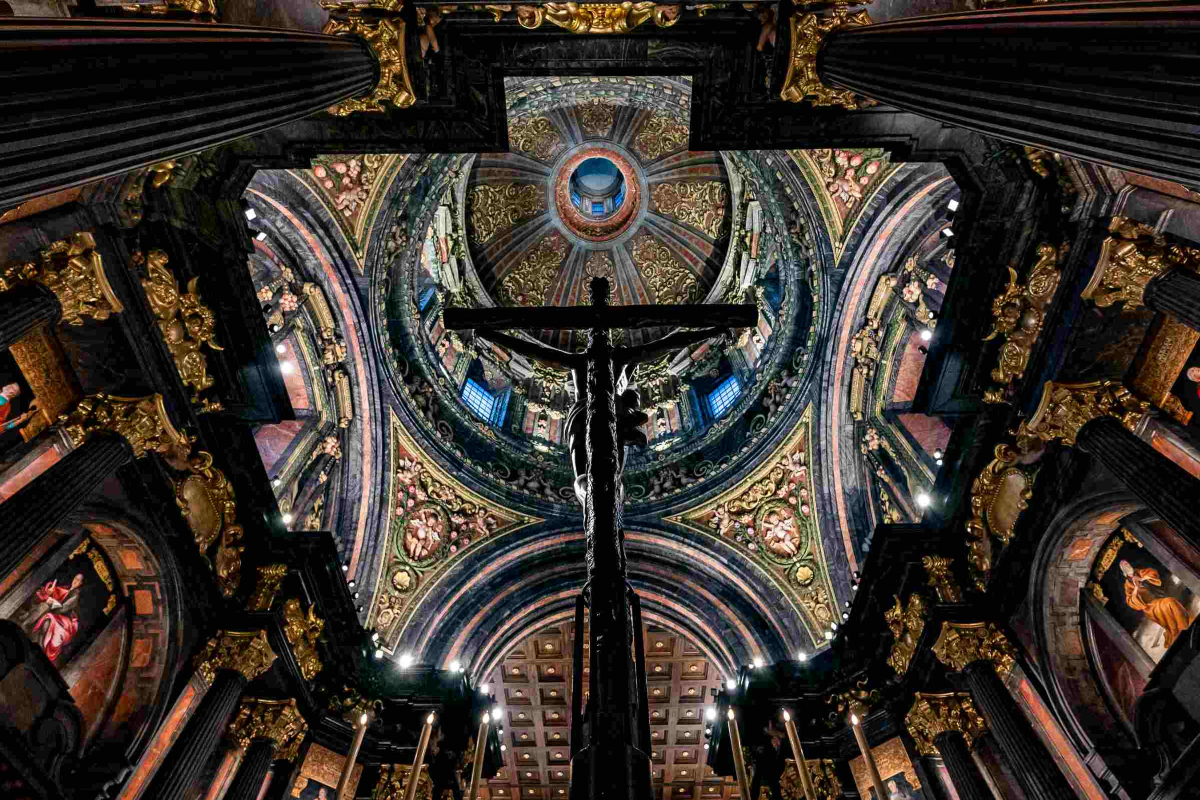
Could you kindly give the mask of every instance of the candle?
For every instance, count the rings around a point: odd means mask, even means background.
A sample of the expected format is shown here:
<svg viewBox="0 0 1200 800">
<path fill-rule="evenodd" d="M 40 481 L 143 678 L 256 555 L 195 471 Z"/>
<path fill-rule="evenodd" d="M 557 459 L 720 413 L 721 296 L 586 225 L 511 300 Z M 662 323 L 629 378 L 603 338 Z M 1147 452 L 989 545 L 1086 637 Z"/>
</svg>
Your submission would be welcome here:
<svg viewBox="0 0 1200 800">
<path fill-rule="evenodd" d="M 419 775 L 430 740 L 435 715 L 431 712 L 427 717 L 420 738 L 405 793 L 405 800 L 415 800 L 419 779 Z"/>
<path fill-rule="evenodd" d="M 864 757 L 871 780 L 878 798 L 884 798 L 888 796 L 883 787 L 882 780 L 880 776 L 868 742 L 857 714 L 852 713 L 850 719 L 851 726 L 860 749 Z"/>
<path fill-rule="evenodd" d="M 482 771 L 482 765 L 486 744 L 490 714 L 484 711 L 477 735 L 469 795 L 468 800 L 476 800 Z"/>
<path fill-rule="evenodd" d="M 730 736 L 733 749 L 733 759 L 742 800 L 751 800 L 750 795 L 749 783 L 747 777 L 739 730 L 734 711 L 730 708 L 727 713 L 729 724 Z"/>
<path fill-rule="evenodd" d="M 816 800 L 815 791 L 808 771 L 806 762 L 798 735 L 795 723 L 788 711 L 784 709 L 783 713 L 786 731 L 788 736 L 806 800 Z"/>
</svg>

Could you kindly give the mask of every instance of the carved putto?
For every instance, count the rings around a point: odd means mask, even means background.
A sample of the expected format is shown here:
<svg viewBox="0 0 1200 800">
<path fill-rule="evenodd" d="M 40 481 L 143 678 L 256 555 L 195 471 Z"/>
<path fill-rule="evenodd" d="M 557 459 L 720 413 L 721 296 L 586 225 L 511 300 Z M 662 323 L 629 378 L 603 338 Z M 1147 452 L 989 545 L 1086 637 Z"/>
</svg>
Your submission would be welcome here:
<svg viewBox="0 0 1200 800">
<path fill-rule="evenodd" d="M 311 680 L 322 670 L 322 663 L 317 653 L 316 646 L 324 627 L 324 621 L 317 617 L 315 604 L 310 606 L 307 613 L 303 612 L 299 598 L 291 598 L 283 605 L 284 624 L 283 629 L 297 663 L 305 680 Z"/>
<path fill-rule="evenodd" d="M 884 617 L 894 639 L 887 663 L 901 676 L 906 672 L 916 651 L 921 634 L 924 628 L 927 612 L 924 599 L 919 593 L 914 593 L 909 596 L 907 607 L 902 607 L 899 596 L 895 596 L 895 605 L 884 613 Z"/>
<path fill-rule="evenodd" d="M 982 341 L 987 342 L 1002 334 L 1006 339 L 1000 349 L 999 364 L 992 372 L 992 378 L 999 383 L 1008 384 L 1024 375 L 1033 348 L 1042 330 L 1046 311 L 1055 296 L 1061 273 L 1057 266 L 1061 252 L 1050 244 L 1043 244 L 1038 247 L 1038 259 L 1031 271 L 1025 285 L 1018 284 L 1017 272 L 1010 267 L 1009 285 L 992 303 L 993 329 Z"/>
</svg>

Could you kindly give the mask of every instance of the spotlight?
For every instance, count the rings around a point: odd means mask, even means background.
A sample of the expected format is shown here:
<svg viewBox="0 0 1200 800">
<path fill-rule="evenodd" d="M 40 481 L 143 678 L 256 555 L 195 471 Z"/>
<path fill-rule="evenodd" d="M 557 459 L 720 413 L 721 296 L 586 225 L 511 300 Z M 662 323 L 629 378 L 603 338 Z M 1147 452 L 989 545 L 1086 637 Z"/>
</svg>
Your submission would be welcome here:
<svg viewBox="0 0 1200 800">
<path fill-rule="evenodd" d="M 481 694 L 488 694 L 490 687 L 488 683 L 484 683 L 479 686 L 479 690 Z"/>
<path fill-rule="evenodd" d="M 500 750 L 503 752 L 507 750 L 506 745 L 502 744 L 501 743 Z"/>
<path fill-rule="evenodd" d="M 707 720 L 715 720 L 717 715 L 715 708 L 710 707 L 706 710 L 705 715 Z"/>
<path fill-rule="evenodd" d="M 380 638 L 380 634 L 378 632 L 374 632 L 372 635 L 372 641 L 374 642 L 378 642 Z"/>
<path fill-rule="evenodd" d="M 288 348 L 283 344 L 278 344 L 274 347 L 277 354 L 284 354 Z"/>
<path fill-rule="evenodd" d="M 737 685 L 737 681 L 733 678 L 729 678 L 726 682 L 726 688 L 731 691 L 735 689 Z"/>
<path fill-rule="evenodd" d="M 264 241 L 267 237 L 266 232 L 260 231 L 254 236 L 255 240 L 260 242 Z"/>
<path fill-rule="evenodd" d="M 413 658 L 411 654 L 405 653 L 400 657 L 399 662 L 400 667 L 405 669 L 411 666 L 413 662 Z"/>
<path fill-rule="evenodd" d="M 461 671 L 461 666 L 460 662 L 456 660 L 451 663 L 450 668 L 451 672 L 457 672 Z"/>
<path fill-rule="evenodd" d="M 844 604 L 847 609 L 848 609 L 851 607 L 851 603 L 848 599 Z"/>
<path fill-rule="evenodd" d="M 832 640 L 833 636 L 833 632 L 831 630 L 827 630 L 826 632 L 825 630 L 825 639 L 828 640 Z"/>
<path fill-rule="evenodd" d="M 295 364 L 291 361 L 285 361 L 280 364 L 280 370 L 282 374 L 287 375 L 292 373 L 295 368 Z"/>
<path fill-rule="evenodd" d="M 499 705 L 491 710 L 491 716 L 492 720 L 497 721 L 501 720 L 502 712 Z M 486 683 L 485 685 L 481 688 L 486 688 Z"/>
<path fill-rule="evenodd" d="M 948 207 L 951 212 L 956 211 L 959 206 L 959 200 L 951 199 L 948 203 Z"/>
<path fill-rule="evenodd" d="M 269 332 L 273 334 L 278 332 L 282 330 L 282 325 L 277 323 L 273 323 L 269 328 Z"/>
<path fill-rule="evenodd" d="M 852 584 L 852 592 L 856 592 L 858 587 L 858 583 L 856 582 Z"/>
<path fill-rule="evenodd" d="M 276 478 L 272 480 L 272 484 L 274 488 L 279 488 L 282 484 L 282 483 L 281 479 L 277 478 Z"/>
<path fill-rule="evenodd" d="M 926 493 L 922 492 L 917 495 L 916 499 L 917 505 L 921 508 L 928 508 L 932 502 L 930 496 Z"/>
<path fill-rule="evenodd" d="M 357 605 L 357 611 L 361 614 L 364 610 L 364 606 L 362 605 Z"/>
<path fill-rule="evenodd" d="M 707 743 L 705 743 L 703 747 L 704 747 L 705 751 L 709 749 L 709 744 Z"/>
<path fill-rule="evenodd" d="M 948 227 L 944 229 L 941 232 L 944 237 L 948 238 L 952 238 L 954 235 L 952 228 Z"/>
<path fill-rule="evenodd" d="M 252 221 L 257 218 L 257 214 L 254 209 L 250 208 L 244 212 L 245 216 L 248 221 Z"/>
<path fill-rule="evenodd" d="M 758 669 L 763 667 L 763 662 L 761 658 L 756 658 L 753 663 L 754 669 Z"/>
<path fill-rule="evenodd" d="M 832 630 L 836 631 L 838 627 L 838 623 L 834 622 L 830 622 L 830 626 Z"/>
<path fill-rule="evenodd" d="M 933 334 L 927 327 L 921 331 L 920 336 L 921 340 L 927 342 L 931 340 Z"/>
<path fill-rule="evenodd" d="M 843 612 L 842 617 L 844 621 L 848 620 L 849 616 L 849 612 Z"/>
<path fill-rule="evenodd" d="M 384 653 L 381 648 L 377 648 L 374 652 L 374 656 L 376 660 L 382 659 Z"/>
<path fill-rule="evenodd" d="M 360 593 L 356 591 L 352 594 L 352 599 L 358 599 Z"/>
<path fill-rule="evenodd" d="M 290 513 L 286 513 L 282 515 L 282 521 L 284 525 L 288 525 L 292 523 L 293 517 Z"/>
<path fill-rule="evenodd" d="M 944 462 L 943 459 L 939 458 L 935 462 L 937 466 L 942 466 Z"/>
<path fill-rule="evenodd" d="M 943 459 L 943 453 L 940 449 L 936 449 L 933 454 L 935 459 Z"/>
<path fill-rule="evenodd" d="M 802 663 L 806 662 L 808 658 L 807 654 L 802 651 L 797 654 L 797 660 Z"/>
<path fill-rule="evenodd" d="M 342 567 L 342 571 L 344 572 L 348 572 L 349 566 L 348 564 L 343 564 Z"/>
<path fill-rule="evenodd" d="M 352 579 L 348 581 L 348 587 L 351 589 L 355 588 L 356 582 Z"/>
</svg>

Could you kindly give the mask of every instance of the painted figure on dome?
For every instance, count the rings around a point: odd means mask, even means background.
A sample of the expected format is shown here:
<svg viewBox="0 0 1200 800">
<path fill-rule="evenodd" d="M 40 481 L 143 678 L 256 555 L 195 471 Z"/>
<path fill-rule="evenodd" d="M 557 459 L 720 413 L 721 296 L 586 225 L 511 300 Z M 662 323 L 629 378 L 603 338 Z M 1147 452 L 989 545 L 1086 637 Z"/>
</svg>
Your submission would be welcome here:
<svg viewBox="0 0 1200 800">
<path fill-rule="evenodd" d="M 1121 560 L 1119 566 L 1125 578 L 1124 586 L 1126 602 L 1131 609 L 1142 612 L 1148 619 L 1164 629 L 1164 647 L 1169 648 L 1181 632 L 1189 627 L 1193 618 L 1179 601 L 1162 590 L 1162 581 L 1157 570 L 1151 567 L 1136 569 L 1126 560 Z"/>
<path fill-rule="evenodd" d="M 79 630 L 78 606 L 81 587 L 84 581 L 83 573 L 75 574 L 69 587 L 58 586 L 57 580 L 49 581 L 35 593 L 38 604 L 31 616 L 33 622 L 29 630 L 30 638 L 38 642 L 50 661 L 54 662 Z"/>
</svg>

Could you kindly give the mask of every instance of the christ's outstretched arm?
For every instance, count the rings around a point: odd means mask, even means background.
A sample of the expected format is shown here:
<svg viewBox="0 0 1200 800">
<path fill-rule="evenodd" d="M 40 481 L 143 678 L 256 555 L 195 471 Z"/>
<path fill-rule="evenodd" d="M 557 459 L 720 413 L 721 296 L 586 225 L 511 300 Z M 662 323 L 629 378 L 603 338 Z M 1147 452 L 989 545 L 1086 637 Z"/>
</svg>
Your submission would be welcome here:
<svg viewBox="0 0 1200 800">
<path fill-rule="evenodd" d="M 695 331 L 680 331 L 648 344 L 630 348 L 614 348 L 614 363 L 617 368 L 650 361 L 696 343 L 725 334 L 733 335 L 729 328 L 714 327 Z"/>
<path fill-rule="evenodd" d="M 575 369 L 581 363 L 582 357 L 578 355 L 556 348 L 547 345 L 537 344 L 493 330 L 475 329 L 474 334 L 479 337 L 492 342 L 511 351 L 536 361 L 544 365 L 570 370 Z"/>
</svg>

